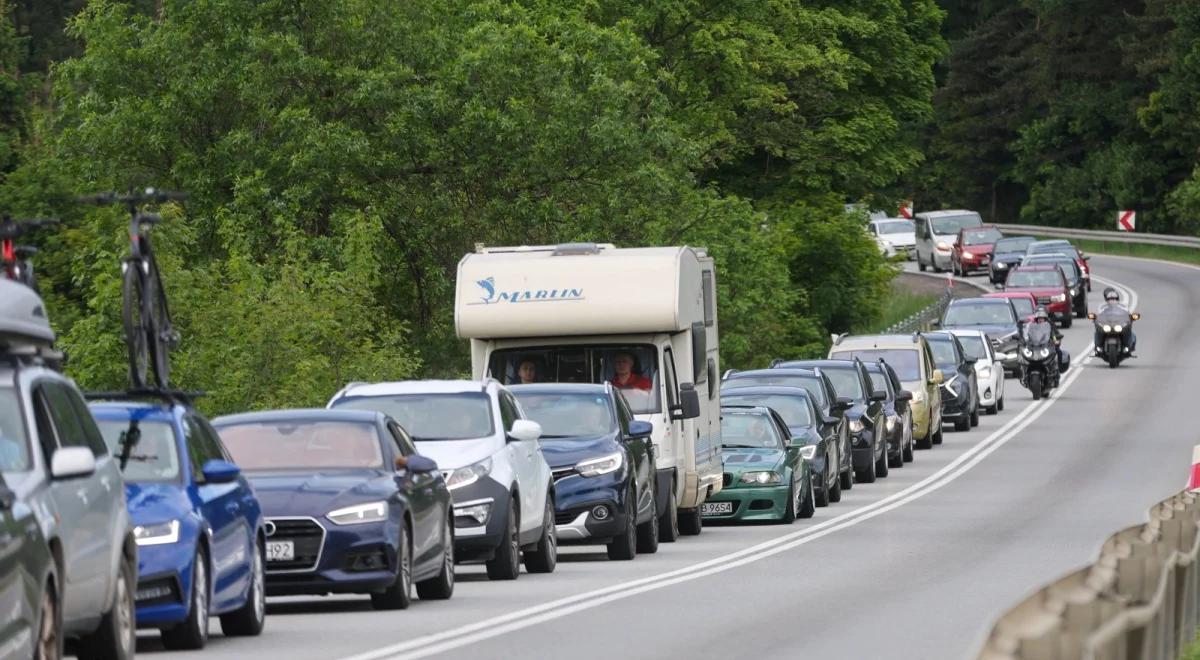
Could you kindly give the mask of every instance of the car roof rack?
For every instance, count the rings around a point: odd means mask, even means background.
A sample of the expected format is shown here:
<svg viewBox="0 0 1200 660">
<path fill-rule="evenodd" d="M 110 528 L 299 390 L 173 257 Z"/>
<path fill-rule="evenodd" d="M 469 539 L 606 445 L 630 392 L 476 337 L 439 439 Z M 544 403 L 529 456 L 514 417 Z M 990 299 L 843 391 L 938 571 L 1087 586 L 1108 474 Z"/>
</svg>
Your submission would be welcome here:
<svg viewBox="0 0 1200 660">
<path fill-rule="evenodd" d="M 190 406 L 195 399 L 207 395 L 201 391 L 188 392 L 181 390 L 158 388 L 131 388 L 123 391 L 88 391 L 83 393 L 86 400 L 94 401 L 127 401 L 143 399 L 157 399 L 173 405 L 176 404 Z"/>
</svg>

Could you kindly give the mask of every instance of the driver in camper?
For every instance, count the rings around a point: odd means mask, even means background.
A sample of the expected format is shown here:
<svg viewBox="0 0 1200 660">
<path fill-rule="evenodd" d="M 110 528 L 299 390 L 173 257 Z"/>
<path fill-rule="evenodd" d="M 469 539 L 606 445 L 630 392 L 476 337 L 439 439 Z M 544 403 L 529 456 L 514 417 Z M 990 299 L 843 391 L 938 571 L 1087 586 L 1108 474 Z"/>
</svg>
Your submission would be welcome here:
<svg viewBox="0 0 1200 660">
<path fill-rule="evenodd" d="M 633 369 L 635 364 L 634 356 L 630 353 L 622 351 L 614 354 L 613 363 L 615 373 L 611 381 L 614 386 L 621 389 L 636 389 L 649 391 L 652 387 L 652 381 L 644 375 L 634 373 Z"/>
</svg>

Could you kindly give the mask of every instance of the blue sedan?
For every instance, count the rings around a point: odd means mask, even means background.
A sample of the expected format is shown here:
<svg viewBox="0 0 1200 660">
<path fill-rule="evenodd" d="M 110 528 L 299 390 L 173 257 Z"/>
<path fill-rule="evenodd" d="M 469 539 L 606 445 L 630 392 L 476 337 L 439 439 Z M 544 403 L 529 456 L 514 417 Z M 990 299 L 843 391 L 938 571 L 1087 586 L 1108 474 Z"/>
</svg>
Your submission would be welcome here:
<svg viewBox="0 0 1200 660">
<path fill-rule="evenodd" d="M 230 452 L 252 480 L 267 517 L 267 592 L 271 595 L 345 593 L 368 593 L 376 610 L 408 608 L 413 583 L 421 599 L 450 599 L 454 585 L 454 518 L 450 494 L 434 460 L 418 455 L 411 437 L 391 417 L 374 411 L 313 409 L 246 413 L 213 420 Z"/>
<path fill-rule="evenodd" d="M 265 622 L 264 557 L 265 539 L 263 514 L 250 485 L 230 459 L 209 422 L 181 401 L 158 403 L 123 401 L 91 404 L 91 408 L 113 456 L 118 457 L 126 483 L 126 497 L 138 547 L 138 584 L 136 594 L 136 624 L 142 628 L 160 628 L 164 645 L 171 649 L 200 649 L 207 642 L 210 615 L 219 615 L 222 629 L 227 636 L 259 635 Z"/>
</svg>

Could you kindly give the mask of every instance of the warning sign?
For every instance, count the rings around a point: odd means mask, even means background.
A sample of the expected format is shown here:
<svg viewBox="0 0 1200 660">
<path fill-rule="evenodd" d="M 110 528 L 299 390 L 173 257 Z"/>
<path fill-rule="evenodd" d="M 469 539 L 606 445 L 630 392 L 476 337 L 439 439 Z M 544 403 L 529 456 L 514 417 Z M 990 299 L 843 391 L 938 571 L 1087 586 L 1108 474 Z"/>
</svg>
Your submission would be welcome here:
<svg viewBox="0 0 1200 660">
<path fill-rule="evenodd" d="M 1118 212 L 1117 217 L 1117 230 L 1131 232 L 1135 231 L 1136 221 L 1136 211 L 1132 210 L 1123 210 Z"/>
</svg>

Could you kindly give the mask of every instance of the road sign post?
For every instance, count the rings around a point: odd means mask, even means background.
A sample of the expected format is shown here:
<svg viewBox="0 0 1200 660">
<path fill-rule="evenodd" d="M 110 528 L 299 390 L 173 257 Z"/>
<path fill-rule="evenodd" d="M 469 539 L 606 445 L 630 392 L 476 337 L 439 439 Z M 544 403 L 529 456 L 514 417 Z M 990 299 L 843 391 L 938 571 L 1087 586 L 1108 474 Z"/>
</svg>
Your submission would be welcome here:
<svg viewBox="0 0 1200 660">
<path fill-rule="evenodd" d="M 1122 231 L 1131 232 L 1135 231 L 1136 221 L 1136 210 L 1122 210 L 1117 213 L 1117 230 Z"/>
</svg>

